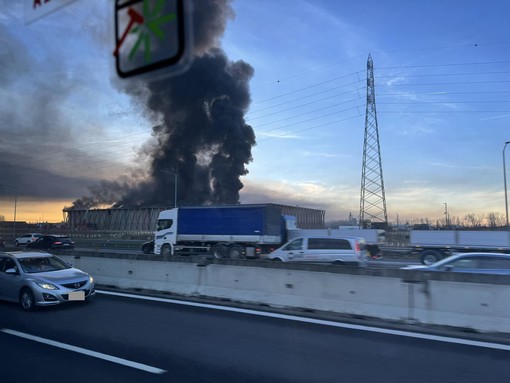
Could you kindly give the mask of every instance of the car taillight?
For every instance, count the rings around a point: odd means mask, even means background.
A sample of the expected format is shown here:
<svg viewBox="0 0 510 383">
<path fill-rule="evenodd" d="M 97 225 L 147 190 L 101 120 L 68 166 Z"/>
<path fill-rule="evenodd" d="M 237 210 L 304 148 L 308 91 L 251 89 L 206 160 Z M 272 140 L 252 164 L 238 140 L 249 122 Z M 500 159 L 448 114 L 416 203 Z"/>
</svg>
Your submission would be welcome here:
<svg viewBox="0 0 510 383">
<path fill-rule="evenodd" d="M 356 252 L 360 252 L 360 243 L 356 241 L 355 244 L 355 250 Z"/>
<path fill-rule="evenodd" d="M 57 241 L 53 243 L 55 244 L 53 245 L 60 245 L 63 243 L 59 241 Z"/>
</svg>

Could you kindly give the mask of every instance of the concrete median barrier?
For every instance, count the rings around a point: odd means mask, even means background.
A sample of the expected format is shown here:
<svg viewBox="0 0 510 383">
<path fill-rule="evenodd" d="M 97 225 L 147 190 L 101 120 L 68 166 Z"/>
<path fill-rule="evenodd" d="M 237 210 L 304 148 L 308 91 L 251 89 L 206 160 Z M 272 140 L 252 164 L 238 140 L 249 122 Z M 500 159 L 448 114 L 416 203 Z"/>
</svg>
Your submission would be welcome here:
<svg viewBox="0 0 510 383">
<path fill-rule="evenodd" d="M 61 255 L 64 259 L 80 269 L 91 273 L 99 284 L 125 289 L 137 289 L 152 290 L 192 297 L 207 297 L 286 308 L 294 308 L 343 314 L 388 320 L 457 327 L 483 332 L 493 332 L 510 333 L 510 306 L 507 301 L 510 294 L 510 276 L 469 275 L 420 273 L 401 270 L 368 270 L 355 268 L 329 267 L 318 265 L 307 267 L 288 266 L 284 264 L 273 265 L 268 262 L 238 262 L 229 265 L 213 262 L 165 262 L 159 261 Z"/>
</svg>

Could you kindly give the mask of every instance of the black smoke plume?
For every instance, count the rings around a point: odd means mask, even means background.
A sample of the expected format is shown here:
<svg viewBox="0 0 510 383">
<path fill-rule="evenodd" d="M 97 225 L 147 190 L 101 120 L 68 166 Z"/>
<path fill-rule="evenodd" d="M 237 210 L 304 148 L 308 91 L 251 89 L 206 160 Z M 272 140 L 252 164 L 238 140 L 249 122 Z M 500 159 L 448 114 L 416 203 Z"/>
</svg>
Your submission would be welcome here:
<svg viewBox="0 0 510 383">
<path fill-rule="evenodd" d="M 219 45 L 228 18 L 234 16 L 229 0 L 201 0 L 195 2 L 193 13 L 194 57 L 192 65 L 184 74 L 158 81 L 149 81 L 123 88 L 134 100 L 145 104 L 147 115 L 157 123 L 152 134 L 156 144 L 145 151 L 150 167 L 143 181 L 125 180 L 117 182 L 105 181 L 90 188 L 90 195 L 74 202 L 76 207 L 87 207 L 103 204 L 110 204 L 128 206 L 173 205 L 175 175 L 177 175 L 178 205 L 234 204 L 239 202 L 239 193 L 243 186 L 240 177 L 248 173 L 246 166 L 252 159 L 251 149 L 255 144 L 254 130 L 245 123 L 244 116 L 250 103 L 249 82 L 253 74 L 253 67 L 242 61 L 231 62 Z"/>
</svg>

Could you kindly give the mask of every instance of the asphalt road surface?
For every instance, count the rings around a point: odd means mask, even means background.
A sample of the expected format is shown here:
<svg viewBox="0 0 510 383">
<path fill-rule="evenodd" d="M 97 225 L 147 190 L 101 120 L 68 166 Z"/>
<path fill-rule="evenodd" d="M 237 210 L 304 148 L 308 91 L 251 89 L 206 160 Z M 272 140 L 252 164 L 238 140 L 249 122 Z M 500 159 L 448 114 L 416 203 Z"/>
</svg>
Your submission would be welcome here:
<svg viewBox="0 0 510 383">
<path fill-rule="evenodd" d="M 212 306 L 201 307 L 102 294 L 98 293 L 93 302 L 78 302 L 33 312 L 24 312 L 15 304 L 0 302 L 0 382 L 80 383 L 149 382 L 241 382 L 245 383 L 280 382 L 453 382 L 508 382 L 510 378 L 508 366 L 510 359 L 510 347 L 489 343 L 470 343 L 447 338 L 421 339 L 419 334 L 399 333 L 373 328 L 359 327 L 264 313 L 218 309 Z"/>
</svg>

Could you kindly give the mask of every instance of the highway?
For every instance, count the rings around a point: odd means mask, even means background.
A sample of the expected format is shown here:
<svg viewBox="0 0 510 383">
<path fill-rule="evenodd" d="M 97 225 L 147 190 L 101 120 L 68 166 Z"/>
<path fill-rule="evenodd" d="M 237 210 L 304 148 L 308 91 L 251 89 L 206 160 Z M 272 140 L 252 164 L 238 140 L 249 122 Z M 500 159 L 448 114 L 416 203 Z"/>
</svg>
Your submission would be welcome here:
<svg viewBox="0 0 510 383">
<path fill-rule="evenodd" d="M 211 305 L 177 304 L 165 299 L 155 301 L 99 293 L 92 302 L 82 302 L 25 313 L 15 304 L 0 302 L 0 379 L 1 383 L 22 382 L 97 382 L 223 382 L 294 382 L 481 382 L 509 382 L 508 361 L 510 357 L 510 346 L 458 340 L 417 334 L 360 326 L 347 325 L 233 308 L 222 309 Z"/>
</svg>

